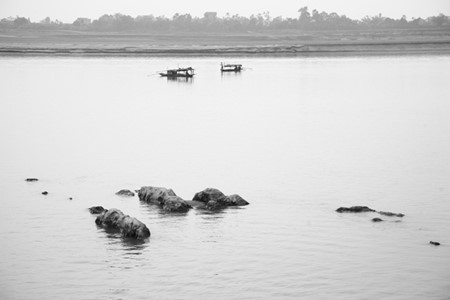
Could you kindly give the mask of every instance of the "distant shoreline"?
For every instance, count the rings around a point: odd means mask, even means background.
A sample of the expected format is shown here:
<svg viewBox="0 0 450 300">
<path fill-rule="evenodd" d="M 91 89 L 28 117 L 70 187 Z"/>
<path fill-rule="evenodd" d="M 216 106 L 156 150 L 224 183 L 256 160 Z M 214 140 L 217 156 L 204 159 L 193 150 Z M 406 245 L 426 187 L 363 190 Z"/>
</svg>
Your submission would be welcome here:
<svg viewBox="0 0 450 300">
<path fill-rule="evenodd" d="M 450 41 L 434 41 L 432 42 L 406 42 L 400 43 L 396 42 L 388 43 L 339 43 L 317 44 L 308 44 L 296 46 L 283 46 L 275 45 L 269 46 L 265 45 L 261 46 L 244 46 L 240 47 L 232 46 L 203 47 L 197 46 L 190 47 L 182 46 L 171 46 L 154 48 L 138 47 L 85 47 L 50 46 L 42 47 L 14 46 L 0 47 L 0 56 L 145 56 L 149 57 L 168 56 L 268 56 L 281 57 L 314 56 L 365 55 L 397 55 L 420 54 L 450 54 Z"/>
<path fill-rule="evenodd" d="M 174 33 L 170 34 L 104 33 L 98 32 L 8 30 L 0 31 L 0 56 L 144 56 L 148 57 L 173 56 L 219 56 L 280 57 L 358 55 L 450 54 L 450 31 L 441 29 L 420 30 L 336 31 L 337 30 L 304 32 L 291 31 L 269 32 L 262 33 L 250 32 L 239 34 Z"/>
</svg>

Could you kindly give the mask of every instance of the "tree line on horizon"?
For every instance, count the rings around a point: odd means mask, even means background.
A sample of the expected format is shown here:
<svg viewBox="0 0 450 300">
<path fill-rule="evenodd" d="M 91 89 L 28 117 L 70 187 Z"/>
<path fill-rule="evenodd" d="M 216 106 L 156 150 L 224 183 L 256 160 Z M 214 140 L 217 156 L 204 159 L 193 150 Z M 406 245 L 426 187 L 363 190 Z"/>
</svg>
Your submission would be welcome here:
<svg viewBox="0 0 450 300">
<path fill-rule="evenodd" d="M 232 15 L 228 13 L 223 17 L 218 17 L 216 12 L 205 12 L 203 17 L 193 17 L 189 14 L 176 14 L 171 18 L 163 16 L 144 15 L 135 17 L 118 13 L 113 15 L 106 14 L 94 20 L 86 18 L 78 18 L 72 23 L 66 23 L 56 20 L 52 20 L 48 17 L 36 23 L 25 17 L 7 18 L 0 20 L 0 28 L 47 29 L 59 29 L 109 32 L 110 31 L 153 31 L 164 32 L 181 31 L 204 32 L 238 32 L 272 30 L 285 30 L 289 29 L 310 30 L 343 29 L 367 29 L 433 27 L 450 27 L 450 17 L 443 14 L 426 18 L 414 18 L 409 21 L 405 15 L 399 19 L 395 19 L 383 16 L 379 14 L 375 16 L 367 16 L 359 20 L 352 19 L 334 12 L 328 13 L 324 11 L 320 12 L 314 9 L 310 12 L 307 7 L 303 7 L 298 10 L 299 15 L 297 18 L 271 17 L 269 11 L 246 17 L 236 14 Z"/>
</svg>

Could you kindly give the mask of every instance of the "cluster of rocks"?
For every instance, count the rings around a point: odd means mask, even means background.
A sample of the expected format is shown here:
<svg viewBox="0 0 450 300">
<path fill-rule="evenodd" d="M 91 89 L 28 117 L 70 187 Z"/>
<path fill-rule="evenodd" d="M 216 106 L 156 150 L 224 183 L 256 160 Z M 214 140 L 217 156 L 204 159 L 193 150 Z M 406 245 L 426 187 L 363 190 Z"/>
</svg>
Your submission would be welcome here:
<svg viewBox="0 0 450 300">
<path fill-rule="evenodd" d="M 137 191 L 140 200 L 148 203 L 157 205 L 166 211 L 171 212 L 183 213 L 187 212 L 194 207 L 210 210 L 217 210 L 232 206 L 239 206 L 248 205 L 249 203 L 237 194 L 226 196 L 218 189 L 208 188 L 200 192 L 196 193 L 191 201 L 187 201 L 176 195 L 172 189 L 161 187 L 144 186 Z M 123 236 L 127 237 L 131 237 L 142 240 L 150 237 L 150 232 L 144 223 L 123 213 L 117 209 L 106 209 L 101 206 L 94 206 L 88 209 L 93 214 L 99 214 L 95 221 L 97 225 L 107 228 L 119 229 Z M 122 196 L 134 196 L 134 193 L 128 190 L 121 190 L 115 194 Z"/>
<path fill-rule="evenodd" d="M 204 190 L 195 194 L 192 201 L 203 203 L 205 208 L 209 210 L 217 210 L 225 208 L 231 206 L 244 206 L 250 204 L 239 195 L 235 194 L 229 196 L 225 196 L 220 190 L 212 188 L 208 188 Z"/>
<path fill-rule="evenodd" d="M 200 192 L 196 193 L 191 201 L 187 201 L 176 195 L 172 189 L 161 187 L 144 186 L 137 192 L 140 200 L 149 203 L 159 205 L 163 210 L 171 212 L 188 212 L 192 207 L 203 208 L 209 210 L 219 210 L 231 206 L 244 206 L 250 204 L 237 194 L 226 196 L 219 190 L 214 188 L 208 188 Z"/>
<path fill-rule="evenodd" d="M 99 226 L 106 228 L 119 229 L 122 236 L 127 237 L 135 238 L 140 240 L 144 240 L 150 237 L 151 234 L 150 231 L 144 223 L 135 218 L 125 214 L 121 211 L 117 209 L 113 208 L 108 210 L 100 206 L 96 206 L 89 209 L 91 213 L 95 214 L 99 214 L 94 222 Z"/>
<path fill-rule="evenodd" d="M 37 178 L 26 178 L 25 181 L 28 182 L 36 182 L 40 180 Z M 40 194 L 44 195 L 48 195 L 48 192 L 46 191 L 44 191 Z"/>
<path fill-rule="evenodd" d="M 396 213 L 381 211 L 377 211 L 366 206 L 353 206 L 351 207 L 339 207 L 339 208 L 335 210 L 340 213 L 354 213 L 371 212 L 375 212 L 381 215 L 392 217 L 404 217 L 404 214 L 400 213 Z M 374 218 L 373 217 L 372 222 L 380 222 L 384 221 L 383 219 L 379 218 Z"/>
</svg>

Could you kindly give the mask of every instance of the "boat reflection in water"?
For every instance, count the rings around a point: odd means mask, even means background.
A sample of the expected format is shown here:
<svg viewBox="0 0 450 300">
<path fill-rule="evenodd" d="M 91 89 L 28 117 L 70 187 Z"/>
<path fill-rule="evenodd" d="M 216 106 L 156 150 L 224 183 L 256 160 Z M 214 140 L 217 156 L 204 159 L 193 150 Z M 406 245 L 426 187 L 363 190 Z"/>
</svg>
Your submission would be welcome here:
<svg viewBox="0 0 450 300">
<path fill-rule="evenodd" d="M 187 83 L 192 84 L 194 79 L 193 77 L 167 77 L 167 81 L 170 82 Z"/>
</svg>

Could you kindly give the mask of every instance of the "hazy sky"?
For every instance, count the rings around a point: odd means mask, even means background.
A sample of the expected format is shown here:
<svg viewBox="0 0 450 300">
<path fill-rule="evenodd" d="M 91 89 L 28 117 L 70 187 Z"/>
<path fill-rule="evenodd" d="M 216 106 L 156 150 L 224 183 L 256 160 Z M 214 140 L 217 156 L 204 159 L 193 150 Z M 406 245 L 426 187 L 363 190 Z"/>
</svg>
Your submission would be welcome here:
<svg viewBox="0 0 450 300">
<path fill-rule="evenodd" d="M 308 6 L 311 11 L 314 7 L 320 11 L 335 12 L 355 19 L 359 19 L 367 15 L 371 16 L 381 13 L 387 17 L 400 18 L 404 13 L 408 18 L 415 17 L 426 17 L 443 13 L 450 16 L 450 0 L 259 0 L 255 1 L 229 0 L 216 1 L 212 0 L 0 0 L 0 18 L 12 16 L 30 17 L 33 22 L 39 21 L 48 16 L 52 19 L 58 19 L 64 22 L 72 22 L 78 17 L 87 17 L 95 20 L 102 15 L 120 13 L 134 16 L 152 14 L 156 16 L 163 15 L 170 17 L 177 13 L 189 13 L 194 16 L 202 16 L 205 11 L 216 11 L 220 17 L 228 12 L 232 14 L 239 14 L 245 16 L 262 12 L 269 11 L 273 17 L 277 16 L 294 17 L 298 15 L 297 11 L 300 7 Z"/>
</svg>

